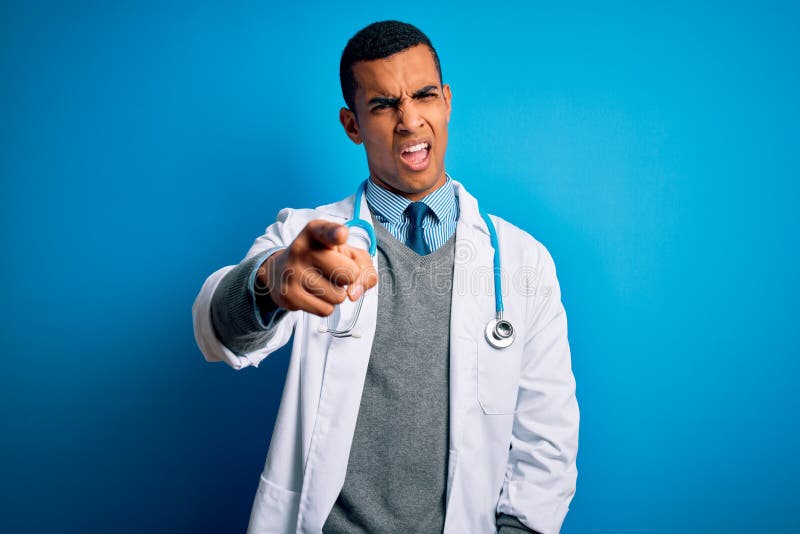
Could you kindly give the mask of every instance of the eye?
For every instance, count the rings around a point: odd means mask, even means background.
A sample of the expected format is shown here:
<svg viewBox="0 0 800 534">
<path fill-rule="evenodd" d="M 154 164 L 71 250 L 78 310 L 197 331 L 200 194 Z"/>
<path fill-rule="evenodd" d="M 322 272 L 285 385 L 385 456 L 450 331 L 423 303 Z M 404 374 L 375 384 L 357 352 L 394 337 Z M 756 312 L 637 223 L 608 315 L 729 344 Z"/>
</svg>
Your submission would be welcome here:
<svg viewBox="0 0 800 534">
<path fill-rule="evenodd" d="M 378 112 L 389 109 L 395 107 L 393 104 L 389 103 L 377 103 L 369 110 L 372 112 Z"/>
</svg>

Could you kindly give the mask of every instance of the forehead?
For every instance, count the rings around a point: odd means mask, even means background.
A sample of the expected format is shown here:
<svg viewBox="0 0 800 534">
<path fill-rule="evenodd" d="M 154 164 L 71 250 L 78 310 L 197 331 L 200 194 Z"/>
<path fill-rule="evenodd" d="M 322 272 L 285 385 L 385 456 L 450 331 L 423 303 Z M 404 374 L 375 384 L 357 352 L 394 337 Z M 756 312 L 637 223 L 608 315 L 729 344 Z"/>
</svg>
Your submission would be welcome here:
<svg viewBox="0 0 800 534">
<path fill-rule="evenodd" d="M 398 95 L 404 92 L 412 92 L 426 85 L 439 85 L 440 80 L 432 52 L 426 45 L 420 44 L 397 53 L 385 58 L 374 60 L 356 62 L 352 67 L 357 84 L 357 95 L 367 96 L 372 94 L 385 95 Z"/>
</svg>

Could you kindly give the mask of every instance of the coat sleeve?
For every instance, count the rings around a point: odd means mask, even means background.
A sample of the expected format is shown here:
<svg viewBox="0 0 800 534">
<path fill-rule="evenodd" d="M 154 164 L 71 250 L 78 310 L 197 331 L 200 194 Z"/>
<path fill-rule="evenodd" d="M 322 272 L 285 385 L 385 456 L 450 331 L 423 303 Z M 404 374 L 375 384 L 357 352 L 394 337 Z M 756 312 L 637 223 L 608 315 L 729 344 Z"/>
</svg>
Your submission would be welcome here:
<svg viewBox="0 0 800 534">
<path fill-rule="evenodd" d="M 537 276 L 528 287 L 529 300 L 525 327 L 521 374 L 507 470 L 497 510 L 498 514 L 507 514 L 518 518 L 524 525 L 543 534 L 558 534 L 575 491 L 577 475 L 576 460 L 578 444 L 579 411 L 575 392 L 576 386 L 571 367 L 571 358 L 567 335 L 567 320 L 552 258 L 541 243 L 535 242 L 538 251 Z"/>
<path fill-rule="evenodd" d="M 279 212 L 276 222 L 269 226 L 250 248 L 244 260 L 237 266 L 233 265 L 224 267 L 215 272 L 205 281 L 192 307 L 194 334 L 197 343 L 207 362 L 223 361 L 238 370 L 252 365 L 256 366 L 271 353 L 285 345 L 291 337 L 300 312 L 287 312 L 279 319 L 264 325 L 257 316 L 257 308 L 253 306 L 252 331 L 246 333 L 247 343 L 228 343 L 237 350 L 233 350 L 221 340 L 215 327 L 212 315 L 212 302 L 216 300 L 218 307 L 220 302 L 220 294 L 215 298 L 215 293 L 221 285 L 238 301 L 245 301 L 235 294 L 248 291 L 245 277 L 233 277 L 242 280 L 242 287 L 236 288 L 225 282 L 226 275 L 235 273 L 240 270 L 251 272 L 258 260 L 263 261 L 269 254 L 289 245 L 294 238 L 293 225 L 289 221 L 295 211 L 287 208 Z M 221 313 L 217 311 L 218 321 Z"/>
</svg>

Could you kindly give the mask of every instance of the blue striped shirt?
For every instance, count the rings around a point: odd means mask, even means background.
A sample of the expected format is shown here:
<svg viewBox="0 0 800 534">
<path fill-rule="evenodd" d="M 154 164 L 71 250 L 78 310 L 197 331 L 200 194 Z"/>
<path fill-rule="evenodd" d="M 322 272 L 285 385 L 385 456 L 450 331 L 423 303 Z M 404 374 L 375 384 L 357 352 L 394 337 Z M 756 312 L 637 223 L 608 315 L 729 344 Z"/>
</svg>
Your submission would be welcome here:
<svg viewBox="0 0 800 534">
<path fill-rule="evenodd" d="M 428 206 L 429 210 L 422 222 L 423 232 L 423 238 L 431 252 L 435 251 L 451 237 L 456 229 L 459 212 L 458 204 L 451 178 L 447 176 L 446 183 L 420 200 Z M 365 196 L 370 209 L 377 220 L 398 240 L 403 243 L 407 242 L 412 222 L 404 212 L 411 201 L 402 196 L 389 191 L 368 180 L 365 192 Z"/>
</svg>

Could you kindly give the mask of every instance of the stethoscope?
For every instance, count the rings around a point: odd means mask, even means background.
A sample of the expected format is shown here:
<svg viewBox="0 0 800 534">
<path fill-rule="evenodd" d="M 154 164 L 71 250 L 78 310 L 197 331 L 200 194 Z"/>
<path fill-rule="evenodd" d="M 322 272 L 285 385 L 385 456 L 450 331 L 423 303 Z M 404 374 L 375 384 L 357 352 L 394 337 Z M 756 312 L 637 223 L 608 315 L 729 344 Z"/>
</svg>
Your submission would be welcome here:
<svg viewBox="0 0 800 534">
<path fill-rule="evenodd" d="M 501 263 L 499 249 L 499 245 L 495 228 L 488 214 L 481 212 L 481 216 L 486 224 L 489 232 L 491 245 L 494 249 L 493 266 L 494 290 L 496 312 L 495 317 L 488 322 L 485 328 L 485 338 L 492 347 L 500 349 L 510 346 L 515 341 L 515 331 L 513 325 L 503 317 L 504 306 L 502 296 L 501 273 Z M 360 235 L 356 232 L 351 232 L 351 236 L 360 238 L 366 243 L 370 256 L 375 256 L 377 248 L 377 241 L 373 227 L 360 217 L 361 200 L 366 187 L 366 180 L 359 185 L 356 193 L 352 218 L 343 224 L 350 228 L 355 228 L 364 232 L 364 235 Z M 331 328 L 330 317 L 326 325 L 321 324 L 318 328 L 319 333 L 327 333 L 336 338 L 351 337 L 357 338 L 361 337 L 361 332 L 355 326 L 358 320 L 363 303 L 364 295 L 362 294 L 356 304 L 353 316 L 348 325 L 343 329 Z"/>
</svg>

